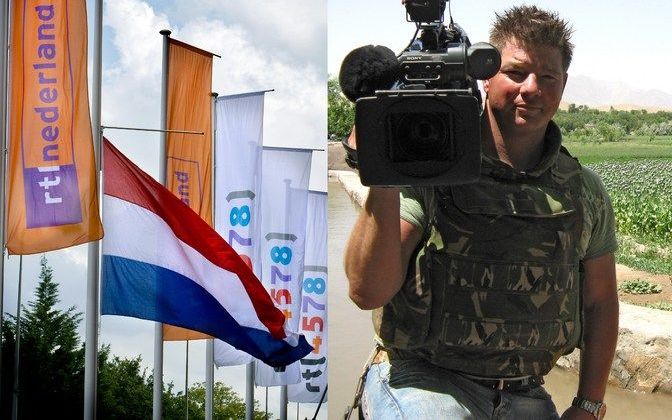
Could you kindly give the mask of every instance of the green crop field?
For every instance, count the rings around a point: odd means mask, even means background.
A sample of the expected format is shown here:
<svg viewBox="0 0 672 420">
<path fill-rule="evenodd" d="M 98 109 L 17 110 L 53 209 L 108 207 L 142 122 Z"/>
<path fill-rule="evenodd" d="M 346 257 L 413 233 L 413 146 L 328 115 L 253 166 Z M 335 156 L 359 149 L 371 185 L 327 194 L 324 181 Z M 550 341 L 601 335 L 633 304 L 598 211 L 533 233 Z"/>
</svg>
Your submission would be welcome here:
<svg viewBox="0 0 672 420">
<path fill-rule="evenodd" d="M 594 163 L 604 161 L 617 161 L 621 162 L 628 161 L 635 159 L 668 159 L 672 160 L 672 137 L 668 136 L 657 137 L 652 140 L 642 137 L 631 137 L 627 141 L 607 143 L 583 143 L 571 141 L 571 136 L 568 141 L 562 142 L 572 155 L 580 159 L 581 163 L 589 166 Z"/>
<path fill-rule="evenodd" d="M 670 255 L 672 247 L 672 141 L 668 136 L 651 140 L 641 138 L 625 142 L 605 143 L 600 144 L 567 142 L 566 146 L 582 163 L 595 171 L 602 179 L 611 197 L 616 218 L 619 237 L 620 249 L 617 258 L 619 262 L 630 266 L 652 272 L 672 274 L 672 267 Z"/>
</svg>

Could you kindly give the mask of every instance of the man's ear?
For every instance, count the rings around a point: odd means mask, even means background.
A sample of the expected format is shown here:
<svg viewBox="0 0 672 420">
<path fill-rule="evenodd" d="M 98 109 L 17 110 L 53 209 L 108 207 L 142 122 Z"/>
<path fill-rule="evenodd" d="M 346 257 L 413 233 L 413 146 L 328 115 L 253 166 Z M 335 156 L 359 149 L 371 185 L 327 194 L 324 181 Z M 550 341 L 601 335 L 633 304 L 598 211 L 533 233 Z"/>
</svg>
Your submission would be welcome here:
<svg viewBox="0 0 672 420">
<path fill-rule="evenodd" d="M 489 79 L 487 79 L 482 81 L 483 89 L 486 94 L 487 95 L 489 88 Z"/>
</svg>

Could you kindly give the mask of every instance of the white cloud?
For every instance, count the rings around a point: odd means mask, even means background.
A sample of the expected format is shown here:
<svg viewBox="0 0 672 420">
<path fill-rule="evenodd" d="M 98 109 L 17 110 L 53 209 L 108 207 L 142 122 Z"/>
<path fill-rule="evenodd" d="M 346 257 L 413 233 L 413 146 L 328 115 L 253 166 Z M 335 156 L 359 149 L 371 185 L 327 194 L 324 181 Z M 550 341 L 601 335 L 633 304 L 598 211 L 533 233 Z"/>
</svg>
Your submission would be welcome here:
<svg viewBox="0 0 672 420">
<path fill-rule="evenodd" d="M 86 246 L 82 246 L 67 248 L 62 251 L 62 255 L 70 262 L 77 266 L 86 268 L 88 260 L 88 245 L 84 245 Z"/>
<path fill-rule="evenodd" d="M 265 144 L 280 145 L 295 147 L 316 147 L 324 142 L 326 134 L 326 72 L 322 71 L 323 63 L 309 63 L 299 66 L 285 55 L 266 45 L 255 45 L 249 41 L 249 29 L 244 29 L 240 26 L 225 26 L 219 21 L 201 18 L 189 24 L 181 33 L 185 40 L 209 51 L 221 54 L 222 58 L 215 58 L 213 72 L 213 90 L 221 94 L 228 94 L 269 89 L 276 89 L 267 95 L 265 117 Z"/>
<path fill-rule="evenodd" d="M 119 67 L 110 69 L 112 75 L 123 73 L 127 81 L 144 81 L 148 78 L 160 76 L 161 66 L 161 37 L 158 32 L 162 29 L 170 29 L 168 18 L 163 14 L 156 14 L 152 8 L 145 2 L 134 0 L 107 0 L 104 18 L 104 24 L 114 30 L 113 42 L 119 55 Z M 159 59 L 157 67 L 157 56 Z"/>
<path fill-rule="evenodd" d="M 196 0 L 191 2 L 175 1 L 173 6 L 180 16 L 193 16 L 197 13 L 203 14 L 203 10 L 208 10 L 207 15 L 214 19 L 225 22 L 235 22 L 248 29 L 246 38 L 253 46 L 262 45 L 270 45 L 281 54 L 291 56 L 293 60 L 306 61 L 326 61 L 326 0 L 294 0 L 290 2 L 279 0 L 259 0 L 237 1 L 205 0 Z"/>
<path fill-rule="evenodd" d="M 183 15 L 177 27 L 164 13 L 158 13 L 145 2 L 137 0 L 123 0 L 106 2 L 105 24 L 112 36 L 112 42 L 119 59 L 112 63 L 104 63 L 103 124 L 155 128 L 159 127 L 161 52 L 161 37 L 158 33 L 159 29 L 172 28 L 172 37 L 220 55 L 214 59 L 213 74 L 213 90 L 221 95 L 268 89 L 276 89 L 267 95 L 265 115 L 265 144 L 273 146 L 323 148 L 326 137 L 326 59 L 306 59 L 298 65 L 293 57 L 302 51 L 301 42 L 323 39 L 314 34 L 324 32 L 316 16 L 324 13 L 324 9 L 304 2 L 300 8 L 304 19 L 289 25 L 286 10 L 279 2 L 269 2 L 263 9 L 264 22 L 275 22 L 268 25 L 252 24 L 254 12 L 262 10 L 243 2 L 230 2 L 218 3 L 221 7 L 205 2 L 190 3 L 187 21 Z M 117 145 L 143 168 L 156 172 L 159 136 L 115 131 L 109 133 Z M 241 23 L 227 23 L 219 16 L 228 13 L 241 18 Z M 299 38 L 299 43 L 287 42 L 283 48 L 278 48 L 278 39 Z M 282 32 L 272 28 L 286 25 L 293 27 Z M 203 13 L 199 6 L 211 11 L 216 9 L 217 13 Z M 297 38 L 297 31 L 307 36 Z"/>
</svg>

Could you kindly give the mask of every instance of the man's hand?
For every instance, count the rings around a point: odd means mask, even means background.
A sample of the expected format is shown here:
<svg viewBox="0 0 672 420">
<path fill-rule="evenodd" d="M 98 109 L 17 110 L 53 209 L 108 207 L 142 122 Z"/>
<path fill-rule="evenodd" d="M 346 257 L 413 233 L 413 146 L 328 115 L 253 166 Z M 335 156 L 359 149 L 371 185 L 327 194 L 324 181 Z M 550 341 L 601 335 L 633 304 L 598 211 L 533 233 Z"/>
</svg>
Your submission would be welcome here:
<svg viewBox="0 0 672 420">
<path fill-rule="evenodd" d="M 345 270 L 349 283 L 349 294 L 354 303 L 362 309 L 370 310 L 380 307 L 389 302 L 402 286 L 411 255 L 422 237 L 422 231 L 410 223 L 400 219 L 400 201 L 398 188 L 388 188 L 370 187 L 369 193 L 348 241 L 344 256 Z"/>
<path fill-rule="evenodd" d="M 594 416 L 588 412 L 578 407 L 571 406 L 561 415 L 561 420 L 595 420 Z"/>
<path fill-rule="evenodd" d="M 354 125 L 349 136 L 347 140 L 348 145 L 353 149 L 357 150 L 356 137 L 356 132 L 355 127 Z"/>
</svg>

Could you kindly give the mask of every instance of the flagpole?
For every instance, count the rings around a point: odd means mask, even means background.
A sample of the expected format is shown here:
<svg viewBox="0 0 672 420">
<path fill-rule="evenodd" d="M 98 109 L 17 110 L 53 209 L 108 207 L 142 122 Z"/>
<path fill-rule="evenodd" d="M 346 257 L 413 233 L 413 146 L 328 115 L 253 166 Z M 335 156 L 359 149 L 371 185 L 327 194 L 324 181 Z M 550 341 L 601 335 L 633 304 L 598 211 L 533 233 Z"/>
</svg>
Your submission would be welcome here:
<svg viewBox="0 0 672 420">
<path fill-rule="evenodd" d="M 206 342 L 206 371 L 205 420 L 212 420 L 213 416 L 214 388 L 214 339 L 208 339 Z M 211 131 L 212 135 L 211 143 L 212 157 L 212 173 L 215 173 L 217 163 L 215 150 L 216 124 L 216 101 L 219 93 L 211 92 L 211 121 L 212 127 Z M 212 186 L 211 197 L 213 221 L 213 227 L 215 226 L 216 216 L 215 206 L 216 198 L 216 177 L 213 175 L 211 184 Z"/>
<path fill-rule="evenodd" d="M 100 265 L 100 241 L 92 241 L 88 247 L 87 276 L 87 289 L 85 339 L 85 366 L 84 389 L 84 408 L 83 419 L 92 420 L 96 418 L 98 352 L 99 299 Z M 93 142 L 97 191 L 98 195 L 99 211 L 102 219 L 102 187 L 100 181 L 102 177 L 101 164 L 101 131 L 100 127 L 101 115 L 102 58 L 102 17 L 103 9 L 102 0 L 95 0 L 94 21 L 93 67 L 92 72 L 93 81 L 92 88 L 92 120 Z"/>
<path fill-rule="evenodd" d="M 19 388 L 19 378 L 20 356 L 20 348 L 21 324 L 20 320 L 21 308 L 21 298 L 22 276 L 22 254 L 19 257 L 19 273 L 18 282 L 16 322 L 15 339 L 14 368 L 12 407 L 12 420 L 17 420 L 18 416 Z"/>
<path fill-rule="evenodd" d="M 163 365 L 163 325 L 159 322 L 155 322 L 155 329 L 154 356 L 153 413 L 153 420 L 161 420 L 162 416 L 162 387 Z M 167 99 L 168 65 L 169 41 L 171 31 L 163 29 L 159 32 L 163 37 L 162 71 L 161 90 L 161 119 L 160 123 L 162 131 L 167 129 Z M 159 167 L 159 180 L 165 187 L 166 183 L 166 132 L 161 132 L 160 136 Z"/>
<path fill-rule="evenodd" d="M 255 367 L 254 360 L 246 365 L 246 396 L 245 400 L 246 408 L 246 420 L 253 420 L 254 406 L 254 389 Z"/>
<path fill-rule="evenodd" d="M 188 386 L 189 361 L 189 339 L 185 340 L 186 345 L 185 358 L 185 419 L 188 420 L 189 414 L 188 408 L 189 406 L 189 399 L 188 395 L 189 391 Z"/>
<path fill-rule="evenodd" d="M 285 378 L 285 384 L 281 385 L 280 400 L 280 420 L 287 420 L 288 397 L 287 394 L 286 375 Z M 288 199 L 286 206 L 289 206 L 285 211 L 285 221 L 284 225 L 287 227 L 291 226 L 290 219 L 290 215 L 291 211 L 289 208 L 290 204 Z M 291 195 L 291 179 L 283 179 L 286 187 L 285 196 L 289 198 Z"/>
<path fill-rule="evenodd" d="M 206 343 L 206 385 L 205 408 L 205 420 L 212 420 L 213 416 L 214 387 L 214 339 L 208 339 Z"/>
<path fill-rule="evenodd" d="M 281 387 L 280 398 L 280 420 L 287 420 L 287 410 L 288 402 L 287 389 L 287 385 L 282 385 Z"/>
<path fill-rule="evenodd" d="M 5 242 L 5 210 L 6 202 L 5 198 L 6 182 L 7 125 L 7 72 L 9 13 L 9 1 L 3 1 L 0 7 L 0 26 L 3 30 L 0 33 L 0 136 L 1 140 L 0 151 L 0 249 L 0 325 L 2 325 L 4 311 L 3 307 L 4 289 L 4 284 Z M 0 373 L 2 370 L 2 356 L 0 351 Z M 1 348 L 2 338 L 0 333 L 0 346 Z"/>
</svg>

